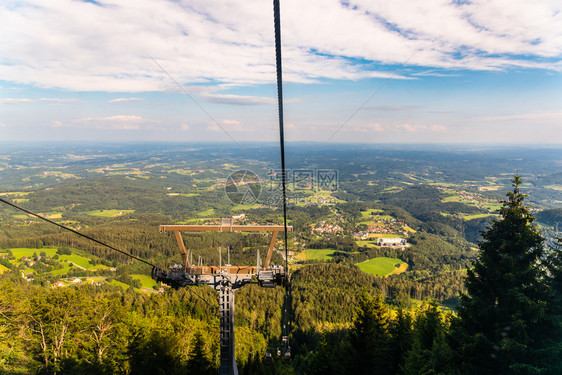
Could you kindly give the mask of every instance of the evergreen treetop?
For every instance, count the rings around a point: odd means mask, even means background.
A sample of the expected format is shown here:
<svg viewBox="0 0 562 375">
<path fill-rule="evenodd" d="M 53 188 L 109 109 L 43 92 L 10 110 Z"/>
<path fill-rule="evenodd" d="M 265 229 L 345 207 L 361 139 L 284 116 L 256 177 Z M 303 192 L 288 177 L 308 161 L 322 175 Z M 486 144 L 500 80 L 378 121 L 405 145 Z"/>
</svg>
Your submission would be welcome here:
<svg viewBox="0 0 562 375">
<path fill-rule="evenodd" d="M 462 305 L 459 309 L 459 336 L 462 360 L 466 363 L 468 373 L 489 374 L 534 373 L 542 368 L 538 355 L 544 344 L 544 334 L 548 296 L 545 282 L 546 273 L 540 262 L 545 254 L 544 241 L 538 229 L 532 224 L 534 219 L 529 210 L 523 203 L 526 196 L 519 191 L 522 180 L 518 175 L 513 178 L 513 191 L 509 192 L 500 211 L 501 219 L 496 221 L 482 234 L 483 240 L 479 243 L 480 253 L 472 269 L 468 269 L 466 282 L 467 294 L 460 297 Z"/>
</svg>

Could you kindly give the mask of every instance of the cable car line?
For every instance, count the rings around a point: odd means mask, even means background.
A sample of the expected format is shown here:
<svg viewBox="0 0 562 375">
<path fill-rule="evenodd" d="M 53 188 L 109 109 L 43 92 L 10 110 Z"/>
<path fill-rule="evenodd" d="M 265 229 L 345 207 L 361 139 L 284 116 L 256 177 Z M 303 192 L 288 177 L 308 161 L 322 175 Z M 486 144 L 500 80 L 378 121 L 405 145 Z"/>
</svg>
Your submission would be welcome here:
<svg viewBox="0 0 562 375">
<path fill-rule="evenodd" d="M 247 150 L 233 138 L 219 122 L 207 111 L 205 109 L 185 88 L 175 79 L 151 56 L 149 56 L 155 64 L 159 67 L 162 72 L 166 74 L 185 95 L 190 98 L 197 107 L 216 125 L 230 138 L 232 142 L 234 142 L 248 157 L 249 155 Z"/>
<path fill-rule="evenodd" d="M 25 212 L 33 216 L 55 225 L 63 229 L 67 230 L 101 245 L 125 255 L 151 266 L 156 267 L 155 265 L 136 256 L 102 242 L 94 238 L 79 232 L 69 227 L 62 225 L 26 209 L 10 202 L 0 198 L 0 201 L 15 208 Z"/>
<path fill-rule="evenodd" d="M 280 132 L 280 146 L 282 191 L 283 214 L 284 228 L 285 271 L 287 281 L 289 276 L 288 263 L 288 241 L 287 218 L 286 176 L 285 156 L 284 133 L 283 104 L 282 81 L 282 71 L 281 48 L 280 14 L 279 0 L 274 0 L 274 19 L 275 39 L 276 61 L 277 90 L 278 96 L 279 134 Z"/>
<path fill-rule="evenodd" d="M 407 63 L 417 54 L 416 50 L 412 55 L 399 66 L 379 87 L 374 91 L 372 95 L 365 100 L 350 116 L 346 119 L 334 133 L 332 133 L 316 151 L 318 152 L 323 150 L 327 143 L 341 131 L 343 127 L 345 127 L 365 106 L 369 102 L 386 86 L 387 86 L 400 70 L 404 68 Z"/>
<path fill-rule="evenodd" d="M 49 223 L 76 234 L 103 246 L 139 261 L 152 267 L 152 273 L 157 272 L 161 269 L 153 264 L 145 260 L 134 255 L 114 247 L 87 235 L 77 231 L 71 228 L 55 222 L 31 211 L 24 208 L 6 200 L 0 197 L 0 202 L 4 203 L 10 206 Z M 208 305 L 212 307 L 212 305 L 197 293 L 190 289 L 188 290 Z"/>
</svg>

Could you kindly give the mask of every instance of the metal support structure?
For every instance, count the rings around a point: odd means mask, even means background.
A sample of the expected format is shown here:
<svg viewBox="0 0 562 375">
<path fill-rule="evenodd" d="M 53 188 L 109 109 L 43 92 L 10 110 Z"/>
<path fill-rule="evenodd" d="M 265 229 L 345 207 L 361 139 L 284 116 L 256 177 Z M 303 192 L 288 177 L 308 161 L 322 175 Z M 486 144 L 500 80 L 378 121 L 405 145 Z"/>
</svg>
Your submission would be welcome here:
<svg viewBox="0 0 562 375">
<path fill-rule="evenodd" d="M 235 334 L 234 329 L 235 297 L 233 288 L 229 279 L 226 278 L 218 284 L 219 298 L 220 330 L 220 349 L 221 363 L 219 371 L 219 375 L 238 375 L 238 371 L 235 359 Z"/>
<path fill-rule="evenodd" d="M 235 291 L 249 283 L 257 283 L 262 287 L 272 288 L 285 283 L 286 273 L 285 268 L 280 265 L 270 265 L 271 259 L 278 233 L 285 230 L 291 231 L 293 227 L 277 226 L 236 225 L 230 220 L 221 220 L 221 225 L 161 225 L 159 230 L 173 232 L 179 248 L 183 264 L 171 265 L 169 273 L 154 267 L 152 273 L 154 279 L 177 289 L 188 286 L 207 285 L 212 287 L 219 292 L 220 336 L 220 346 L 221 362 L 219 375 L 239 375 L 235 359 L 235 337 L 234 333 Z M 195 232 L 215 231 L 224 232 L 272 232 L 272 237 L 270 241 L 265 263 L 261 266 L 259 258 L 259 250 L 256 266 L 246 266 L 222 265 L 221 254 L 218 266 L 204 266 L 200 260 L 196 266 L 189 261 L 189 254 L 187 250 L 181 233 L 182 231 Z"/>
</svg>

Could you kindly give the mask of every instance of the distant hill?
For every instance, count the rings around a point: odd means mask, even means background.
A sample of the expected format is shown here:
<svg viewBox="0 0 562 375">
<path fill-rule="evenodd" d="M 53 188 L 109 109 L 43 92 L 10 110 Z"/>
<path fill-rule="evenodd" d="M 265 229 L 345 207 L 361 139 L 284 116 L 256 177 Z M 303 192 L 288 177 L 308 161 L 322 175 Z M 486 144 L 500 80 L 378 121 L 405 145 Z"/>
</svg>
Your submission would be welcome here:
<svg viewBox="0 0 562 375">
<path fill-rule="evenodd" d="M 562 208 L 557 208 L 555 209 L 547 209 L 539 212 L 536 216 L 539 221 L 548 225 L 555 226 L 558 224 L 556 223 L 562 223 Z"/>
</svg>

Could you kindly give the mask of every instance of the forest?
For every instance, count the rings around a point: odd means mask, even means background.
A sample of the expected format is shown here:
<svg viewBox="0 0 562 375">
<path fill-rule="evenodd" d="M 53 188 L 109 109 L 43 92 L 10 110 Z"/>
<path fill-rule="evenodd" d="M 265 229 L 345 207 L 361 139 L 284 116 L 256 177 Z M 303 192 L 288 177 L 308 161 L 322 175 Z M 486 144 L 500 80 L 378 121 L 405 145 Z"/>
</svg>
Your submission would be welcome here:
<svg viewBox="0 0 562 375">
<path fill-rule="evenodd" d="M 351 150 L 342 148 L 321 167 L 339 167 L 338 190 L 327 192 L 337 203 L 291 205 L 287 218 L 294 229 L 288 243 L 290 250 L 302 255 L 309 250 L 332 251 L 327 259 L 291 259 L 290 338 L 292 358 L 289 362 L 278 355 L 286 291 L 282 288 L 266 289 L 251 284 L 236 293 L 236 358 L 241 374 L 429 374 L 560 374 L 561 326 L 561 259 L 556 227 L 561 216 L 542 183 L 559 186 L 559 176 L 542 167 L 513 184 L 499 173 L 507 165 L 501 152 L 489 159 L 463 152 L 450 160 L 451 164 L 483 163 L 481 168 L 465 176 L 448 167 L 444 152 Z M 102 246 L 5 207 L 0 207 L 0 284 L 0 374 L 91 374 L 216 373 L 219 364 L 217 294 L 208 286 L 173 290 L 161 284 L 145 285 L 150 268 Z M 0 196 L 164 268 L 180 260 L 173 234 L 157 232 L 161 223 L 210 223 L 218 218 L 244 214 L 244 223 L 281 224 L 280 208 L 266 204 L 268 190 L 255 205 L 239 206 L 229 201 L 220 177 L 242 167 L 266 174 L 271 167 L 268 147 L 255 148 L 257 160 L 245 160 L 232 151 L 230 163 L 219 154 L 201 154 L 172 147 L 165 152 L 147 148 L 144 155 L 130 153 L 126 147 L 114 146 L 113 153 L 94 147 L 84 150 L 85 160 L 54 150 L 40 161 L 34 152 L 8 153 L 2 163 Z M 184 238 L 195 258 L 201 256 L 206 264 L 218 264 L 220 248 L 224 261 L 227 249 L 234 264 L 255 264 L 258 249 L 264 255 L 270 240 L 266 236 L 237 233 L 195 233 Z M 357 232 L 374 225 L 370 211 L 409 228 L 406 248 L 382 247 L 357 239 Z M 376 276 L 363 272 L 356 264 L 379 257 L 398 259 L 408 265 L 404 273 Z M 296 168 L 316 168 L 322 161 L 299 148 L 294 150 Z M 319 234 L 310 229 L 322 221 L 337 223 L 341 230 Z M 311 197 L 318 192 L 299 189 L 291 185 L 292 193 Z M 27 261 L 14 257 L 18 249 L 30 249 Z M 276 251 L 272 262 L 282 264 L 282 256 Z"/>
</svg>

